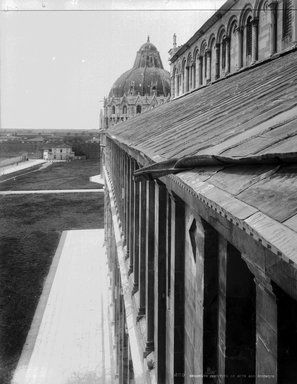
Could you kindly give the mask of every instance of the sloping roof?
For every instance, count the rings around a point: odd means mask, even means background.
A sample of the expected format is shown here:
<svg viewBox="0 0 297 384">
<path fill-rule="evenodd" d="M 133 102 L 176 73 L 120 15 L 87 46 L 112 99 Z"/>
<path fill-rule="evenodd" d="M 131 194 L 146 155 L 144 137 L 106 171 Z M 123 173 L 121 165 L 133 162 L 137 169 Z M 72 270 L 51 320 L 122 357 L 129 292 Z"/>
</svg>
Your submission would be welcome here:
<svg viewBox="0 0 297 384">
<path fill-rule="evenodd" d="M 44 145 L 43 144 L 42 149 L 47 150 L 45 149 L 61 148 L 71 148 L 71 146 L 67 144 L 63 143 L 49 143 Z"/>
<path fill-rule="evenodd" d="M 144 113 L 117 125 L 109 131 L 118 140 L 144 153 L 153 160 L 164 160 L 176 157 L 181 157 L 200 154 L 211 154 L 237 156 L 274 152 L 288 152 L 297 141 L 296 121 L 297 117 L 297 73 L 296 68 L 297 52 L 293 52 L 279 58 L 212 84 L 185 96 L 165 104 L 152 111 Z"/>
<path fill-rule="evenodd" d="M 297 263 L 297 164 L 296 160 L 297 146 L 297 51 L 284 55 L 207 86 L 115 126 L 107 133 L 119 142 L 143 155 L 143 166 L 172 159 L 203 155 L 223 156 L 232 158 L 255 155 L 277 154 L 280 159 L 279 163 L 265 164 L 224 165 L 200 166 L 171 177 L 186 185 L 189 190 L 211 207 L 241 227 L 276 253 Z M 282 163 L 281 158 L 291 158 L 291 163 Z"/>
</svg>

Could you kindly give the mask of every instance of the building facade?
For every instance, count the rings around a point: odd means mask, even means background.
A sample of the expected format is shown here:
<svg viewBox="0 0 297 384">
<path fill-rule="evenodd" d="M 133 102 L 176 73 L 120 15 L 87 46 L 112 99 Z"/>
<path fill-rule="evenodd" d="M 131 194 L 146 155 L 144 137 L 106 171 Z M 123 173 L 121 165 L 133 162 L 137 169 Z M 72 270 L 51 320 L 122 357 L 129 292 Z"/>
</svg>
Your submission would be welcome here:
<svg viewBox="0 0 297 384">
<path fill-rule="evenodd" d="M 183 46 L 172 51 L 172 74 L 196 43 L 208 40 L 213 32 L 216 40 L 225 26 L 226 34 L 226 74 L 219 65 L 220 82 L 212 77 L 212 61 L 207 57 L 206 71 L 185 70 L 172 78 L 173 100 L 134 119 L 122 122 L 106 132 L 103 173 L 105 178 L 105 239 L 111 277 L 117 375 L 115 383 L 149 383 L 288 384 L 297 382 L 297 200 L 297 152 L 296 59 L 296 4 L 292 1 L 229 1 Z M 241 49 L 227 42 L 232 20 L 237 21 L 235 34 L 242 33 Z M 257 39 L 244 38 L 255 28 L 255 14 L 258 18 Z M 243 52 L 252 52 L 251 62 L 243 58 Z M 203 75 L 203 83 L 197 84 L 196 79 Z"/>
<path fill-rule="evenodd" d="M 171 91 L 172 97 L 177 97 L 210 83 L 251 66 L 294 46 L 297 40 L 296 5 L 295 0 L 252 0 L 248 2 L 244 0 L 238 1 L 229 0 L 182 46 L 178 49 L 174 46 L 171 51 Z"/>
<path fill-rule="evenodd" d="M 147 42 L 141 46 L 137 53 L 133 68 L 121 75 L 113 85 L 108 97 L 104 101 L 104 113 L 101 117 L 101 128 L 106 129 L 120 122 L 125 121 L 129 118 L 151 109 L 170 100 L 170 75 L 168 71 L 164 70 L 160 55 L 156 47 L 150 41 L 148 36 Z"/>
<path fill-rule="evenodd" d="M 69 145 L 61 143 L 57 143 L 59 144 L 54 145 L 56 144 L 47 145 L 49 146 L 43 148 L 43 159 L 50 161 L 56 161 L 60 160 L 61 161 L 72 160 L 75 158 L 75 154 L 72 150 L 72 149 Z"/>
</svg>

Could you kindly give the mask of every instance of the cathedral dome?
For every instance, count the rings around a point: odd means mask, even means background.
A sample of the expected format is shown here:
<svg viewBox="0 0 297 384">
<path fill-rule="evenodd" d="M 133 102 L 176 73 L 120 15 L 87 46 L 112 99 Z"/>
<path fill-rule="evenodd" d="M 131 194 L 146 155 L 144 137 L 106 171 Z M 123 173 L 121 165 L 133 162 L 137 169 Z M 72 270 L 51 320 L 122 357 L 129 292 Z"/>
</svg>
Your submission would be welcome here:
<svg viewBox="0 0 297 384">
<path fill-rule="evenodd" d="M 170 92 L 170 75 L 168 71 L 164 70 L 160 55 L 156 47 L 152 44 L 148 38 L 147 42 L 141 46 L 137 53 L 133 68 L 127 71 L 118 78 L 114 84 L 109 94 L 109 97 L 115 96 L 116 97 L 121 97 L 124 95 L 137 95 L 138 93 L 142 96 L 156 94 L 156 96 L 167 96 Z"/>
</svg>

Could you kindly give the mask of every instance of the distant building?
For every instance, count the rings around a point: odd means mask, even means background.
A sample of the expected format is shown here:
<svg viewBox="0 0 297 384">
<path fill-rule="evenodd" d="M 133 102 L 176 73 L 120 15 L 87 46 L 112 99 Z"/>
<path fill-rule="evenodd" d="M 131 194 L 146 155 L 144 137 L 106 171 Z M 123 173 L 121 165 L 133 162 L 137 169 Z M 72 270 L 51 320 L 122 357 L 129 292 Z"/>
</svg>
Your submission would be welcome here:
<svg viewBox="0 0 297 384">
<path fill-rule="evenodd" d="M 53 160 L 51 161 L 58 160 L 71 160 L 75 158 L 75 155 L 72 149 L 69 145 L 65 144 L 57 143 L 59 144 L 52 144 L 47 146 L 43 148 L 43 159 L 48 160 Z"/>
<path fill-rule="evenodd" d="M 137 53 L 133 68 L 127 71 L 119 77 L 112 87 L 108 97 L 104 101 L 104 113 L 100 115 L 101 123 L 101 128 L 106 129 L 118 123 L 126 120 L 132 117 L 166 102 L 170 99 L 170 75 L 168 71 L 164 70 L 160 55 L 156 47 L 150 41 L 148 36 L 147 42 L 141 46 Z"/>
</svg>

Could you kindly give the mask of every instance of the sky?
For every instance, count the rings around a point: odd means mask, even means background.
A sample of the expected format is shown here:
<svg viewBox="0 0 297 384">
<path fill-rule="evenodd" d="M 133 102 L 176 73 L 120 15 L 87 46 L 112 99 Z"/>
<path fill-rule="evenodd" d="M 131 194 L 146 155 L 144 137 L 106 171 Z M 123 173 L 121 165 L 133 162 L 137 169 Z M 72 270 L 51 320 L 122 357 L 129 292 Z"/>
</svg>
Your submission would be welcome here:
<svg viewBox="0 0 297 384">
<path fill-rule="evenodd" d="M 10 0 L 2 0 L 2 10 L 0 14 L 0 49 L 1 127 L 5 129 L 99 129 L 99 113 L 104 98 L 109 92 L 118 77 L 133 66 L 137 51 L 150 35 L 150 40 L 159 50 L 164 68 L 169 70 L 168 52 L 172 45 L 173 34 L 176 33 L 178 46 L 185 43 L 197 30 L 225 1 L 215 0 L 204 1 L 198 0 L 73 0 L 22 0 L 22 2 Z"/>
</svg>

